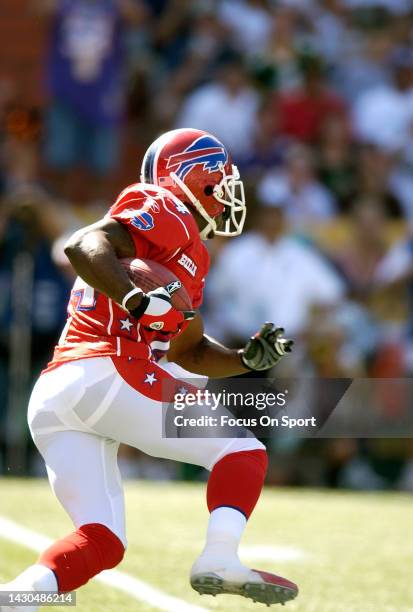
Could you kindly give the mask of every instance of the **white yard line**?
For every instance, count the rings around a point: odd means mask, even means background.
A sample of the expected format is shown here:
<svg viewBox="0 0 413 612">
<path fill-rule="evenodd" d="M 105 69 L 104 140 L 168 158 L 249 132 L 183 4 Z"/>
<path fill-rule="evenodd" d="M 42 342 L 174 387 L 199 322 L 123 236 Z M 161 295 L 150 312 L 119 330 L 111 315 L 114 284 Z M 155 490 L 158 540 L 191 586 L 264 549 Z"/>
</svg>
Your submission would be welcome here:
<svg viewBox="0 0 413 612">
<path fill-rule="evenodd" d="M 138 600 L 153 606 L 155 608 L 168 612 L 209 612 L 204 608 L 189 604 L 178 598 L 169 595 L 132 576 L 117 570 L 107 570 L 98 575 L 95 579 L 104 584 L 119 590 Z M 40 552 L 49 546 L 54 541 L 45 536 L 26 528 L 11 520 L 5 517 L 0 516 L 0 537 L 20 545 L 36 552 Z"/>
<path fill-rule="evenodd" d="M 263 561 L 276 562 L 290 562 L 303 561 L 309 559 L 310 555 L 303 550 L 299 548 L 291 546 L 281 546 L 261 545 L 241 546 L 240 549 L 240 556 L 241 560 L 249 562 Z"/>
</svg>

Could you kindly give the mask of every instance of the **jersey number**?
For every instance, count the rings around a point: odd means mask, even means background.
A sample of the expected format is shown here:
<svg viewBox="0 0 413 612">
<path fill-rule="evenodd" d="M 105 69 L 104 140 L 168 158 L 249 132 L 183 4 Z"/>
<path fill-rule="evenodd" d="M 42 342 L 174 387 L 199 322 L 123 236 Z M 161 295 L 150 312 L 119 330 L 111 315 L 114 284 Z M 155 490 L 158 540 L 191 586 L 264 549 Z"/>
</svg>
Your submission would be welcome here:
<svg viewBox="0 0 413 612">
<path fill-rule="evenodd" d="M 75 298 L 74 304 L 74 308 L 79 311 L 85 311 L 92 310 L 96 307 L 97 293 L 94 288 L 88 285 L 81 279 L 77 278 L 72 291 L 72 297 Z"/>
<path fill-rule="evenodd" d="M 96 307 L 97 293 L 94 288 L 86 284 L 83 280 L 78 277 L 75 282 L 74 286 L 72 290 L 71 299 L 75 310 L 85 311 L 92 310 Z M 58 342 L 58 346 L 64 344 L 72 319 L 69 315 Z"/>
</svg>

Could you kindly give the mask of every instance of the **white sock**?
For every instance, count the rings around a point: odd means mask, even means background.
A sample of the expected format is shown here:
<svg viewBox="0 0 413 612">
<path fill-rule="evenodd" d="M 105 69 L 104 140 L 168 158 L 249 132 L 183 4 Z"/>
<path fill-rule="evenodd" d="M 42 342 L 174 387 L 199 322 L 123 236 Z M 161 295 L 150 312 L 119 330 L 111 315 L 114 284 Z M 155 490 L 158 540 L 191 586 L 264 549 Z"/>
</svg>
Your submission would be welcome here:
<svg viewBox="0 0 413 612">
<path fill-rule="evenodd" d="M 17 588 L 14 590 L 41 591 L 50 591 L 57 592 L 58 588 L 57 581 L 54 572 L 46 566 L 39 564 L 35 564 L 30 566 L 14 579 L 10 585 Z"/>
<path fill-rule="evenodd" d="M 206 543 L 205 547 L 202 553 L 202 557 L 212 557 L 223 560 L 226 559 L 234 561 L 238 559 L 238 548 L 241 537 L 247 524 L 247 520 L 243 514 L 237 510 L 227 507 L 220 507 L 213 511 L 210 515 L 207 532 Z"/>
</svg>

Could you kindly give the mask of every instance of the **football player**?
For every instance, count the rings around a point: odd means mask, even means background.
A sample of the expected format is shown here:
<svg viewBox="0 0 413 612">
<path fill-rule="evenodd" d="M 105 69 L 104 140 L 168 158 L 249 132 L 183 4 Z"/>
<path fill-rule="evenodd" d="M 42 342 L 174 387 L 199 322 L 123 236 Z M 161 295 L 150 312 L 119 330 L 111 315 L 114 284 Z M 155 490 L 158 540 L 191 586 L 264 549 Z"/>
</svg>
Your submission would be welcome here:
<svg viewBox="0 0 413 612">
<path fill-rule="evenodd" d="M 210 471 L 206 495 L 210 514 L 205 546 L 191 569 L 190 581 L 196 591 L 209 594 L 233 593 L 269 604 L 282 603 L 297 596 L 296 584 L 269 573 L 246 568 L 236 554 L 242 533 L 260 495 L 268 466 L 265 446 L 251 435 L 240 438 L 162 438 L 162 383 L 189 375 L 225 377 L 273 367 L 291 348 L 292 342 L 283 338 L 283 331 L 268 323 L 239 350 L 228 349 L 204 334 L 202 319 L 197 310 L 201 303 L 204 279 L 208 271 L 208 253 L 203 241 L 216 235 L 233 236 L 242 232 L 246 211 L 242 181 L 223 144 L 207 132 L 181 128 L 161 135 L 147 150 L 141 167 L 141 182 L 125 188 L 104 218 L 72 235 L 64 249 L 78 276 L 69 301 L 67 322 L 52 360 L 34 387 L 28 411 L 29 426 L 36 445 L 45 460 L 51 487 L 73 522 L 76 530 L 55 542 L 27 569 L 2 590 L 74 591 L 104 569 L 116 567 L 125 555 L 126 543 L 123 491 L 117 464 L 117 450 L 122 442 L 154 456 L 200 465 Z M 160 287 L 146 294 L 133 284 L 118 259 L 136 257 L 156 261 L 170 269 L 188 290 L 194 311 L 181 312 L 174 309 L 167 289 Z"/>
</svg>

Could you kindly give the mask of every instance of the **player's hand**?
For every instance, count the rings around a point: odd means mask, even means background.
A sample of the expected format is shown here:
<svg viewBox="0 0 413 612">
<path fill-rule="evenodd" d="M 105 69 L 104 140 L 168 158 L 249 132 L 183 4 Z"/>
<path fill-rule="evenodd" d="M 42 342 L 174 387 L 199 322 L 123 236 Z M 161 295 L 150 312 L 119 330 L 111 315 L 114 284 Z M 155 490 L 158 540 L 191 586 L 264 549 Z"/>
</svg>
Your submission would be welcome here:
<svg viewBox="0 0 413 612">
<path fill-rule="evenodd" d="M 241 349 L 239 353 L 242 362 L 245 367 L 251 370 L 266 370 L 276 365 L 281 358 L 287 353 L 291 352 L 293 341 L 283 337 L 284 329 L 275 327 L 272 323 L 266 322 L 254 336 L 249 339 L 244 349 Z"/>
<path fill-rule="evenodd" d="M 178 331 L 183 322 L 194 318 L 196 312 L 191 310 L 180 311 L 174 308 L 172 304 L 172 295 L 179 287 L 171 284 L 164 287 L 160 287 L 142 295 L 141 301 L 138 307 L 130 311 L 131 315 L 138 320 L 143 326 L 152 330 L 161 331 L 165 333 Z"/>
</svg>

